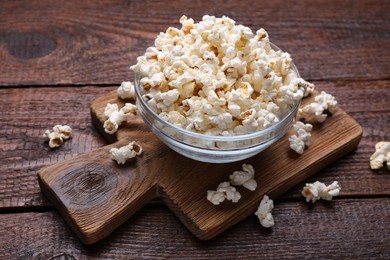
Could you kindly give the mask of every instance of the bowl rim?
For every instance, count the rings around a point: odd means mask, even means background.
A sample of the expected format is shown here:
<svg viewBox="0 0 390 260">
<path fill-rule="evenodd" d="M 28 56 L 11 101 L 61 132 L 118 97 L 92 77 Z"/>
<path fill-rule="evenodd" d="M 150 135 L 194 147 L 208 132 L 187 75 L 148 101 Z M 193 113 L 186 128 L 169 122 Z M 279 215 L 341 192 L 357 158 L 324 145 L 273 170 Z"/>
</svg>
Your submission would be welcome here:
<svg viewBox="0 0 390 260">
<path fill-rule="evenodd" d="M 302 99 L 297 102 L 287 115 L 284 116 L 279 122 L 264 129 L 257 131 L 253 133 L 240 135 L 222 136 L 216 136 L 199 133 L 184 129 L 171 123 L 167 121 L 162 118 L 152 110 L 142 98 L 141 90 L 139 82 L 140 78 L 138 74 L 134 72 L 134 84 L 136 95 L 136 103 L 140 102 L 142 105 L 153 118 L 162 124 L 169 127 L 178 132 L 184 135 L 205 140 L 225 142 L 240 141 L 249 140 L 257 138 L 268 134 L 272 132 L 279 127 L 285 124 L 290 119 L 292 114 L 295 114 L 300 104 Z M 291 69 L 300 77 L 299 71 L 294 63 L 295 62 L 291 62 Z M 284 51 L 270 41 L 270 45 L 274 50 L 283 52 Z"/>
</svg>

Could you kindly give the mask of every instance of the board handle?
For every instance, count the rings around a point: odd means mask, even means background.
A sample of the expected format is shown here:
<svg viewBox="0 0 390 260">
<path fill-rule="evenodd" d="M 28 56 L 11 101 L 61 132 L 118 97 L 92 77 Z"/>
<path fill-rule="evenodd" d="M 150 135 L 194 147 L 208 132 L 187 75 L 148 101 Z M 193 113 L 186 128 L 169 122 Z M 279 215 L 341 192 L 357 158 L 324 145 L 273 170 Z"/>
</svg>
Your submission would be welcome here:
<svg viewBox="0 0 390 260">
<path fill-rule="evenodd" d="M 115 143 L 87 153 L 75 156 L 71 158 L 42 168 L 38 173 L 38 179 L 42 191 L 61 213 L 65 220 L 83 243 L 91 244 L 105 237 L 124 222 L 139 209 L 158 195 L 158 191 L 153 170 L 148 162 L 151 158 L 144 156 L 133 158 L 123 165 L 119 165 L 111 159 L 109 150 L 114 147 L 118 148 L 129 143 L 125 139 Z"/>
</svg>

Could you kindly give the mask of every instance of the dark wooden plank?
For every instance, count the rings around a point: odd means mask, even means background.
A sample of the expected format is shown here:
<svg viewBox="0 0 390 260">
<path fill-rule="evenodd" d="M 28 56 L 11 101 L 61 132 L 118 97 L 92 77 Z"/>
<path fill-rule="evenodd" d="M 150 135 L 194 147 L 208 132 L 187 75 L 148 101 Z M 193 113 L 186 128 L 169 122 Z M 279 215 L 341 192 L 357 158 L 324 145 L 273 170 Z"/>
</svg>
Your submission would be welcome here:
<svg viewBox="0 0 390 260">
<path fill-rule="evenodd" d="M 90 103 L 98 96 L 114 88 L 91 87 L 75 88 L 68 88 L 42 88 L 0 89 L 0 122 L 0 208 L 43 206 L 48 205 L 39 190 L 36 174 L 39 169 L 48 164 L 66 159 L 76 154 L 91 150 L 106 144 L 91 124 L 90 113 Z M 57 124 L 69 124 L 73 129 L 73 137 L 57 149 L 50 149 L 42 134 L 46 129 L 50 129 Z"/>
<path fill-rule="evenodd" d="M 45 206 L 49 205 L 40 192 L 36 176 L 37 171 L 47 164 L 57 162 L 76 154 L 86 152 L 106 144 L 91 123 L 89 107 L 92 100 L 114 89 L 114 87 L 89 87 L 75 88 L 71 87 L 43 88 L 0 89 L 0 134 L 0 209 L 19 208 L 34 206 Z M 359 122 L 363 128 L 363 137 L 356 151 L 318 173 L 308 181 L 320 180 L 327 183 L 338 180 L 342 187 L 342 196 L 378 196 L 390 194 L 390 175 L 388 171 L 372 172 L 369 168 L 369 156 L 373 153 L 375 142 L 382 140 L 390 140 L 390 109 L 388 103 L 390 99 L 390 81 L 363 81 L 359 82 L 343 81 L 322 81 L 317 83 L 318 89 L 322 89 L 334 94 L 342 108 Z M 55 124 L 70 124 L 74 129 L 74 138 L 68 141 L 59 149 L 51 150 L 41 137 L 43 131 Z M 303 183 L 282 197 L 286 199 L 299 198 Z"/>
<path fill-rule="evenodd" d="M 264 27 L 269 33 L 273 42 L 283 49 L 291 53 L 303 77 L 310 80 L 325 79 L 388 79 L 390 75 L 390 36 L 389 1 L 327 1 L 301 1 L 294 3 L 287 3 L 283 0 L 271 1 L 182 1 L 100 1 L 65 1 L 55 2 L 45 1 L 0 1 L 0 86 L 76 84 L 117 84 L 133 76 L 128 69 L 152 42 L 160 31 L 165 31 L 168 26 L 179 26 L 178 19 L 184 14 L 198 21 L 205 14 L 226 15 L 255 30 Z"/>
<path fill-rule="evenodd" d="M 211 241 L 201 241 L 192 236 L 177 220 L 165 206 L 151 206 L 144 208 L 107 238 L 93 245 L 85 246 L 80 243 L 57 213 L 51 211 L 42 213 L 0 214 L 0 258 L 9 259 L 13 258 L 24 259 L 48 259 L 55 256 L 65 259 L 138 259 L 142 258 L 157 259 L 187 258 L 194 259 L 236 259 L 242 257 L 246 259 L 317 259 L 321 258 L 332 259 L 350 259 L 354 257 L 365 259 L 372 257 L 379 259 L 386 259 L 390 257 L 390 198 L 384 198 L 359 200 L 337 200 L 330 202 L 321 201 L 313 205 L 305 202 L 276 202 L 273 212 L 275 226 L 271 229 L 262 228 L 254 214 Z"/>
</svg>

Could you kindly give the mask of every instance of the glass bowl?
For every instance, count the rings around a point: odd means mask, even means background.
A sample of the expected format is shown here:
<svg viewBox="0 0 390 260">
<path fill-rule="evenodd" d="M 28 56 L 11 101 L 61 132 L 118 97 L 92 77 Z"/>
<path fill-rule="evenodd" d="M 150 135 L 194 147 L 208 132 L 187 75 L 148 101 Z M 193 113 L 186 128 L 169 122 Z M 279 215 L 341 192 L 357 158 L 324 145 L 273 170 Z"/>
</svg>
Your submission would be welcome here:
<svg viewBox="0 0 390 260">
<path fill-rule="evenodd" d="M 225 163 L 239 161 L 253 156 L 263 151 L 284 136 L 293 123 L 300 103 L 300 101 L 296 103 L 290 112 L 276 124 L 264 129 L 250 134 L 231 136 L 215 136 L 197 133 L 181 128 L 170 123 L 159 116 L 149 107 L 142 97 L 144 91 L 140 84 L 140 78 L 136 73 L 134 82 L 136 95 L 136 104 L 140 115 L 146 124 L 158 137 L 163 142 L 169 147 L 180 154 L 192 159 L 199 161 L 213 163 Z M 291 67 L 299 78 L 299 73 L 295 65 L 291 62 Z M 278 47 L 271 43 L 273 50 L 280 50 Z"/>
</svg>

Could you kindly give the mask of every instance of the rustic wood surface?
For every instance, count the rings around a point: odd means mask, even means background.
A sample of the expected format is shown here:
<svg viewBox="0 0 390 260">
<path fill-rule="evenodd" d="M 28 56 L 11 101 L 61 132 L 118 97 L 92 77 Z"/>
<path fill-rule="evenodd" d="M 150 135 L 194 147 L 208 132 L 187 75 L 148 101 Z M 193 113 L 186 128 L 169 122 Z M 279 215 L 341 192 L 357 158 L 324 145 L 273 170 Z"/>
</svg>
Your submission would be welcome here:
<svg viewBox="0 0 390 260">
<path fill-rule="evenodd" d="M 368 161 L 376 142 L 390 139 L 390 50 L 390 1 L 298 1 L 291 3 L 284 1 L 106 1 L 45 1 L 0 1 L 0 8 L 0 259 L 49 258 L 53 259 L 118 258 L 267 258 L 271 259 L 292 258 L 366 258 L 388 259 L 390 255 L 390 215 L 390 173 L 386 170 L 371 172 Z M 305 183 L 298 185 L 275 201 L 274 215 L 276 224 L 271 230 L 260 227 L 255 216 L 249 217 L 210 241 L 201 241 L 193 237 L 168 209 L 157 201 L 148 205 L 104 240 L 91 246 L 84 246 L 73 234 L 49 201 L 40 192 L 36 174 L 43 166 L 63 160 L 76 154 L 90 151 L 107 144 L 91 124 L 89 106 L 94 99 L 116 88 L 121 81 L 133 78 L 128 68 L 160 31 L 173 24 L 178 26 L 178 20 L 183 13 L 198 20 L 204 14 L 227 15 L 253 29 L 264 27 L 278 46 L 291 53 L 303 77 L 316 83 L 317 87 L 335 95 L 341 108 L 354 117 L 363 127 L 363 137 L 357 150 L 309 178 L 308 183 L 317 180 L 329 183 L 337 179 L 342 187 L 342 195 L 332 202 L 320 202 L 313 205 L 305 203 L 299 193 Z M 55 124 L 70 124 L 74 129 L 74 136 L 59 149 L 51 150 L 40 135 Z"/>
<path fill-rule="evenodd" d="M 369 199 L 342 199 L 329 203 L 308 204 L 302 201 L 286 202 L 277 203 L 273 211 L 276 223 L 272 230 L 260 228 L 257 218 L 250 216 L 211 241 L 203 241 L 195 238 L 173 215 L 164 205 L 150 205 L 142 209 L 113 233 L 101 241 L 89 246 L 82 245 L 55 211 L 0 214 L 0 229 L 2 236 L 13 239 L 0 240 L 0 253 L 3 259 L 13 258 L 26 259 L 113 259 L 117 258 L 126 259 L 132 258 L 165 259 L 179 258 L 194 259 L 303 259 L 350 259 L 354 256 L 359 259 L 388 259 L 390 255 L 388 247 L 390 227 L 389 198 L 373 198 Z"/>
</svg>

